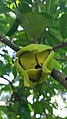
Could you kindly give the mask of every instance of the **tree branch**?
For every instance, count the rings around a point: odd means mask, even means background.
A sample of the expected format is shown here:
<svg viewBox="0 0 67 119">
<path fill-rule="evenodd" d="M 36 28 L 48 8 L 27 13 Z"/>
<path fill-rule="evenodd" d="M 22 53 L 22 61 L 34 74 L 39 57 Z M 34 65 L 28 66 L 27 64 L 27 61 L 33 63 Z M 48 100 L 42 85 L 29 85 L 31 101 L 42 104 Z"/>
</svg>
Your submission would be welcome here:
<svg viewBox="0 0 67 119">
<path fill-rule="evenodd" d="M 52 77 L 61 84 L 67 89 L 67 76 L 66 76 L 62 73 L 58 71 L 55 69 L 54 68 L 51 74 Z"/>
<path fill-rule="evenodd" d="M 14 87 L 12 83 L 10 82 L 12 81 L 10 81 L 6 78 L 2 76 L 0 76 L 2 78 L 8 81 L 14 93 Z"/>
<path fill-rule="evenodd" d="M 0 36 L 0 41 L 11 48 L 15 51 L 18 52 L 20 49 L 17 45 L 13 43 L 9 40 L 6 38 L 4 38 L 1 34 Z"/>
<path fill-rule="evenodd" d="M 64 62 L 66 61 L 67 63 L 67 57 L 61 58 L 62 57 L 58 58 L 55 58 L 56 60 Z"/>
<path fill-rule="evenodd" d="M 67 89 L 67 76 L 66 76 L 62 73 L 58 71 L 55 69 L 54 68 L 51 74 L 52 77 L 61 84 Z M 19 47 L 6 38 L 4 38 L 1 34 L 0 36 L 0 41 L 7 45 L 15 51 L 17 52 L 21 49 Z M 67 42 L 64 43 L 53 47 L 53 50 L 58 50 L 56 49 L 62 48 L 67 46 Z"/>
<path fill-rule="evenodd" d="M 20 49 L 17 45 L 13 43 L 9 40 L 1 35 L 0 36 L 0 41 L 14 50 L 14 51 L 18 52 Z M 54 51 L 67 46 L 67 42 L 64 42 L 60 44 L 53 47 L 53 49 Z"/>
<path fill-rule="evenodd" d="M 67 46 L 67 42 L 64 42 L 60 44 L 53 47 L 54 52 L 56 50 Z"/>
</svg>

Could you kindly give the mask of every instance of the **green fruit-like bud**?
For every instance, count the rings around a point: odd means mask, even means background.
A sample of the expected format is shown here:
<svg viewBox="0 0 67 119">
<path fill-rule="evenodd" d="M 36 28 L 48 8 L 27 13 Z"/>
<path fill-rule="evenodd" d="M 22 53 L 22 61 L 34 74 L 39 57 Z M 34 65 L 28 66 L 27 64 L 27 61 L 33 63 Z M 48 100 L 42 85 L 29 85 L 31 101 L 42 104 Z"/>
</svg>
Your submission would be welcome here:
<svg viewBox="0 0 67 119">
<path fill-rule="evenodd" d="M 52 62 L 53 64 L 54 52 L 52 49 L 52 47 L 40 44 L 31 44 L 23 48 L 19 51 L 18 50 L 17 57 L 17 58 L 15 62 L 15 65 L 19 72 L 22 77 L 23 77 L 24 81 L 24 85 L 27 86 L 32 86 L 32 87 L 39 83 L 43 82 L 46 78 L 52 71 L 53 67 Z"/>
</svg>

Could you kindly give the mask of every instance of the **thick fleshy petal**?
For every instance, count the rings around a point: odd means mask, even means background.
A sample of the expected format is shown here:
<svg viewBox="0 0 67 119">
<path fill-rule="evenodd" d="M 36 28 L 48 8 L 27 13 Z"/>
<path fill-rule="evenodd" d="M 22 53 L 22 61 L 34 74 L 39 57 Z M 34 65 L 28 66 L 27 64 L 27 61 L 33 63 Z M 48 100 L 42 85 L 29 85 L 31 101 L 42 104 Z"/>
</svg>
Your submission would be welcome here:
<svg viewBox="0 0 67 119">
<path fill-rule="evenodd" d="M 21 66 L 25 69 L 28 69 L 35 68 L 35 66 L 37 63 L 36 64 L 35 54 L 30 52 L 26 52 L 22 54 L 19 58 Z"/>
<path fill-rule="evenodd" d="M 26 52 L 30 52 L 34 53 L 38 54 L 36 53 L 42 52 L 48 50 L 52 50 L 52 47 L 50 46 L 45 45 L 41 44 L 32 44 L 28 45 L 24 47 L 20 50 L 17 52 L 16 56 L 19 57 L 22 53 Z"/>
<path fill-rule="evenodd" d="M 44 62 L 47 58 L 49 54 L 49 53 L 48 49 L 47 51 L 45 51 L 38 53 L 37 53 L 36 57 L 37 55 L 37 59 L 40 66 L 42 66 Z"/>
<path fill-rule="evenodd" d="M 53 67 L 53 61 L 54 55 L 54 51 L 52 50 L 48 56 L 48 57 L 44 62 L 42 67 L 42 71 L 47 74 L 49 74 L 47 75 L 51 74 Z"/>
<path fill-rule="evenodd" d="M 26 70 L 27 73 L 31 81 L 34 82 L 40 79 L 42 75 L 42 71 L 40 67 L 39 69 L 32 69 Z"/>
<path fill-rule="evenodd" d="M 16 67 L 19 72 L 20 75 L 24 81 L 24 86 L 31 87 L 31 86 L 34 87 L 37 83 L 37 81 L 33 83 L 29 78 L 28 74 L 27 74 L 26 70 L 23 69 L 19 63 L 18 59 L 16 59 L 14 64 L 15 64 Z"/>
</svg>

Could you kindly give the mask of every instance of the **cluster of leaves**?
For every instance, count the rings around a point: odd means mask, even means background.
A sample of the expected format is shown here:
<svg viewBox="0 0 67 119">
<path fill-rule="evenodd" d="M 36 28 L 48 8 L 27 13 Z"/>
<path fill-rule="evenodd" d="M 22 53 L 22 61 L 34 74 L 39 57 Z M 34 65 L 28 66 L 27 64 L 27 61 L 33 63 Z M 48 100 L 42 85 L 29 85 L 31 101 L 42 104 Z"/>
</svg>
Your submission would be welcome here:
<svg viewBox="0 0 67 119">
<path fill-rule="evenodd" d="M 32 3 L 32 0 L 6 0 L 0 0 L 0 34 L 6 35 L 16 44 L 20 47 L 26 46 L 26 45 L 36 41 L 40 44 L 42 43 L 48 45 L 54 46 L 58 44 L 59 43 L 67 41 L 67 0 L 40 0 L 34 0 Z M 67 91 L 64 88 L 53 79 L 51 77 L 43 83 L 37 86 L 33 89 L 31 88 L 27 88 L 23 86 L 23 82 L 20 78 L 15 68 L 13 63 L 15 58 L 15 53 L 14 51 L 11 57 L 11 55 L 6 47 L 6 46 L 0 43 L 0 48 L 2 49 L 2 53 L 0 53 L 0 77 L 7 76 L 13 75 L 13 79 L 11 82 L 11 84 L 9 82 L 6 86 L 3 82 L 3 84 L 0 84 L 0 95 L 6 94 L 5 97 L 1 96 L 0 100 L 2 101 L 9 102 L 4 106 L 0 106 L 0 119 L 1 119 L 5 118 L 3 117 L 6 113 L 6 119 L 29 119 L 33 118 L 33 119 L 37 118 L 37 114 L 39 114 L 39 119 L 45 119 L 43 118 L 54 119 L 55 117 L 55 115 L 53 113 L 53 108 L 58 108 L 58 106 L 56 102 L 54 103 L 55 104 L 51 103 L 51 97 L 52 97 L 57 94 L 56 93 L 55 90 L 61 91 L 61 94 L 63 94 Z M 67 58 L 66 54 L 67 48 L 65 48 L 60 50 L 56 53 L 55 58 L 59 60 L 60 61 L 58 61 L 62 71 L 67 75 Z M 33 103 L 31 103 L 28 99 L 29 96 L 33 96 Z M 19 82 L 18 86 L 16 86 L 14 85 L 18 82 Z M 56 117 L 56 119 L 60 119 L 60 117 Z M 4 81 L 6 79 L 2 79 L 4 83 Z M 42 96 L 42 99 L 40 99 L 40 96 Z M 13 89 L 12 86 L 10 85 L 13 85 Z M 9 96 L 8 94 L 9 92 Z"/>
</svg>

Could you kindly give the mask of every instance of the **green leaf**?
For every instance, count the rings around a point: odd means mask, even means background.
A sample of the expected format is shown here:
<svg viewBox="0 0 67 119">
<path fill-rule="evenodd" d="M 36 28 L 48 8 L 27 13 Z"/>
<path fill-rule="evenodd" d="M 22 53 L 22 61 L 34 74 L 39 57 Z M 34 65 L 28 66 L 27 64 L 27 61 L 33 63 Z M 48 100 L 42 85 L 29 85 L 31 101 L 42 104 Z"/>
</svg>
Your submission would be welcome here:
<svg viewBox="0 0 67 119">
<path fill-rule="evenodd" d="M 30 37 L 35 39 L 39 38 L 44 31 L 46 27 L 48 27 L 52 18 L 51 17 L 51 16 L 45 13 L 44 14 L 38 13 L 33 13 L 35 14 L 30 13 L 22 14 L 16 9 L 16 11 L 15 11 L 18 18 L 20 22 L 22 27 L 23 27 L 27 34 L 28 35 L 32 36 Z"/>
<path fill-rule="evenodd" d="M 6 70 L 5 66 L 1 60 L 0 61 L 0 76 L 4 76 L 2 75 L 6 74 L 7 70 Z"/>
<path fill-rule="evenodd" d="M 10 12 L 9 8 L 7 6 L 4 2 L 3 0 L 0 0 L 0 14 Z"/>
<path fill-rule="evenodd" d="M 14 21 L 14 22 L 9 30 L 6 34 L 8 36 L 12 36 L 17 30 L 19 24 L 19 20 L 16 18 Z"/>
<path fill-rule="evenodd" d="M 67 76 L 67 65 L 64 65 L 66 66 L 62 68 L 62 70 Z"/>
<path fill-rule="evenodd" d="M 47 101 L 44 101 L 43 99 L 42 103 L 43 107 L 48 110 L 48 112 L 52 114 L 53 112 L 51 105 L 50 107 L 50 103 L 47 98 Z"/>
<path fill-rule="evenodd" d="M 29 45 L 27 44 L 31 41 L 28 40 L 24 31 L 20 31 L 16 36 L 15 34 L 16 41 L 15 39 L 14 43 L 20 46 L 24 46 Z"/>
<path fill-rule="evenodd" d="M 13 66 L 12 69 L 12 73 L 13 71 L 14 78 L 16 78 L 17 74 L 16 68 Z"/>
<path fill-rule="evenodd" d="M 62 15 L 60 19 L 60 30 L 61 34 L 64 39 L 67 38 L 67 13 L 66 13 Z"/>
<path fill-rule="evenodd" d="M 2 115 L 0 113 L 0 119 L 2 119 Z"/>
<path fill-rule="evenodd" d="M 20 0 L 21 3 L 30 4 L 32 4 L 32 0 L 25 0 L 27 1 L 23 0 Z"/>
<path fill-rule="evenodd" d="M 60 65 L 58 61 L 54 59 L 53 61 L 53 65 L 55 69 L 60 70 L 61 69 Z"/>
<path fill-rule="evenodd" d="M 54 36 L 49 32 L 51 31 L 49 31 L 45 33 L 44 37 L 46 37 L 48 41 L 48 45 L 52 46 L 52 47 L 61 42 L 59 41 L 61 40 L 59 40 Z M 44 42 L 45 42 L 44 38 L 43 41 Z"/>
<path fill-rule="evenodd" d="M 60 0 L 53 0 L 55 1 L 51 0 L 46 0 L 45 9 L 46 13 L 52 14 L 50 15 L 54 18 L 56 18 L 57 14 L 58 14 L 57 11 L 57 5 L 59 1 Z"/>
<path fill-rule="evenodd" d="M 44 111 L 43 110 L 41 102 L 35 102 L 34 105 L 35 112 L 38 114 L 40 114 Z"/>
<path fill-rule="evenodd" d="M 10 16 L 11 15 L 7 13 L 5 14 L 0 14 L 0 34 L 5 35 L 10 27 L 14 19 L 14 18 Z"/>
<path fill-rule="evenodd" d="M 28 1 L 22 0 L 21 0 L 19 6 L 19 10 L 21 13 L 25 13 L 33 11 L 31 10 L 31 6 L 30 8 L 29 5 L 31 1 L 27 0 Z"/>
<path fill-rule="evenodd" d="M 62 36 L 61 36 L 60 32 L 52 28 L 50 28 L 50 31 L 49 31 L 51 35 L 55 36 L 54 37 L 62 42 L 63 40 Z"/>
<path fill-rule="evenodd" d="M 20 108 L 20 113 L 21 119 L 31 119 L 30 115 L 30 111 L 29 107 L 27 103 L 23 103 L 21 107 L 20 106 L 21 110 Z"/>
<path fill-rule="evenodd" d="M 65 37 L 64 42 L 67 42 L 67 38 L 66 39 Z"/>
<path fill-rule="evenodd" d="M 46 27 L 48 27 L 51 20 L 52 19 L 51 16 L 45 13 L 41 14 L 42 13 L 38 13 L 30 14 L 32 13 L 27 13 L 26 15 L 29 22 L 30 23 L 31 31 L 32 38 L 36 39 L 40 37 L 43 32 L 44 32 Z"/>
<path fill-rule="evenodd" d="M 10 85 L 8 83 L 8 85 L 2 88 L 1 87 L 1 91 L 4 91 L 6 94 L 6 90 L 7 91 L 11 92 L 12 90 Z M 4 97 L 7 98 L 7 96 Z M 4 78 L 3 81 L 4 83 Z"/>
<path fill-rule="evenodd" d="M 5 114 L 7 111 L 7 107 L 5 106 L 0 106 L 0 111 L 3 111 Z"/>
</svg>

